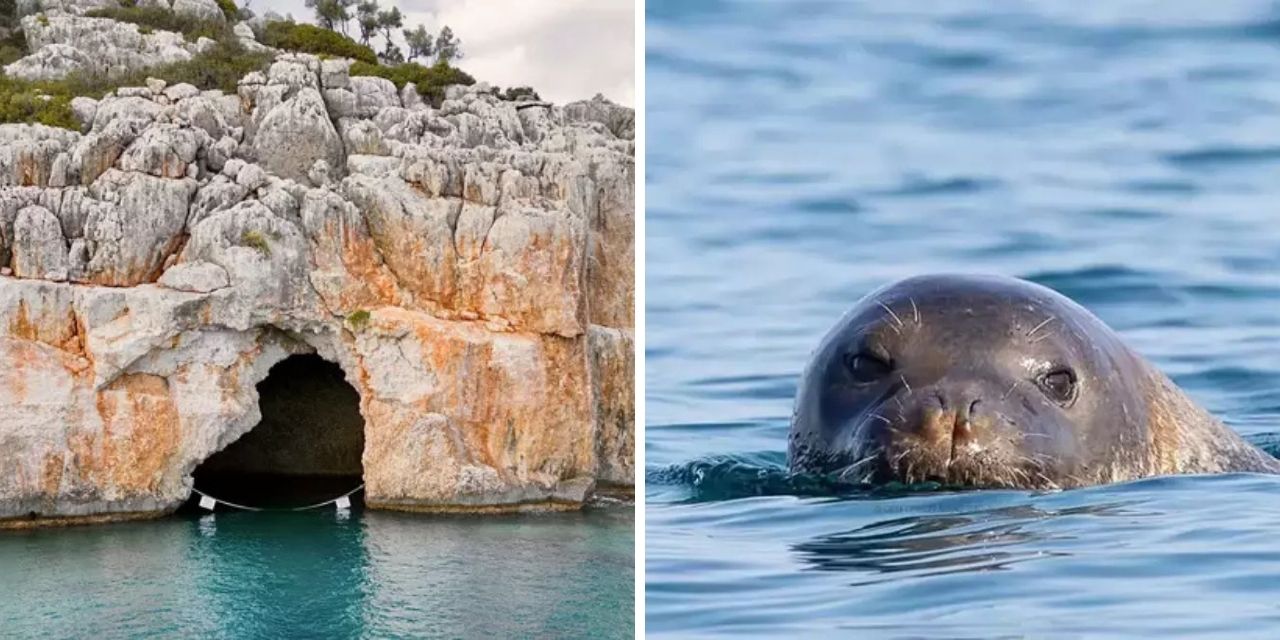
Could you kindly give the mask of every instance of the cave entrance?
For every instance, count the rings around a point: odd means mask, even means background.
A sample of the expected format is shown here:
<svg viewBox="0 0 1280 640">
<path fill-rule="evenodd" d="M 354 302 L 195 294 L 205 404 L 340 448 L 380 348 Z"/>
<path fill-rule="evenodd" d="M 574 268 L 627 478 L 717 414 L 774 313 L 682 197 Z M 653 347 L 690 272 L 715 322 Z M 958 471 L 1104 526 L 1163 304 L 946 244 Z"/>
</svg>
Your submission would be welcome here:
<svg viewBox="0 0 1280 640">
<path fill-rule="evenodd" d="M 364 420 L 359 411 L 359 393 L 346 381 L 340 366 L 313 354 L 291 356 L 271 367 L 268 376 L 257 385 L 262 421 L 237 440 L 202 463 L 193 473 L 196 490 L 217 500 L 260 509 L 293 509 L 332 500 L 360 486 L 363 480 Z M 360 503 L 363 491 L 350 496 L 353 505 Z"/>
</svg>

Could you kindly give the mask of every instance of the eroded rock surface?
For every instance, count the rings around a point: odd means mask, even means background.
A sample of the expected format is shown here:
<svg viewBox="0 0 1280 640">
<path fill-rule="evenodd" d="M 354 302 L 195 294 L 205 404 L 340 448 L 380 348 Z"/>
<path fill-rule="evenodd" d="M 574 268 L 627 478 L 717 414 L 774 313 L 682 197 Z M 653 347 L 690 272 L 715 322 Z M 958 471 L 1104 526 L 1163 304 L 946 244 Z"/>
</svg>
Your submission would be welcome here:
<svg viewBox="0 0 1280 640">
<path fill-rule="evenodd" d="M 157 65 L 189 60 L 197 53 L 216 44 L 213 40 L 202 38 L 195 42 L 187 42 L 181 34 L 162 30 L 148 31 L 135 25 L 104 18 L 91 17 L 59 11 L 29 15 L 20 21 L 31 54 L 4 67 L 7 76 L 28 80 L 54 80 L 76 71 L 115 76 Z M 196 0 L 178 0 L 184 10 L 195 11 Z M 214 4 L 213 11 L 222 19 L 221 11 Z"/>
<path fill-rule="evenodd" d="M 503 102 L 487 87 L 451 87 L 438 110 L 380 80 L 348 77 L 346 63 L 285 54 L 267 72 L 247 75 L 235 95 L 159 83 L 76 104 L 83 131 L 0 124 L 0 400 L 0 520 L 164 513 L 188 497 L 193 468 L 252 428 L 259 418 L 255 386 L 275 363 L 293 353 L 315 353 L 339 365 L 358 394 L 366 431 L 363 461 L 368 505 L 400 509 L 477 509 L 579 504 L 601 483 L 629 486 L 634 476 L 633 332 L 634 169 L 629 110 L 596 100 L 566 108 Z"/>
</svg>

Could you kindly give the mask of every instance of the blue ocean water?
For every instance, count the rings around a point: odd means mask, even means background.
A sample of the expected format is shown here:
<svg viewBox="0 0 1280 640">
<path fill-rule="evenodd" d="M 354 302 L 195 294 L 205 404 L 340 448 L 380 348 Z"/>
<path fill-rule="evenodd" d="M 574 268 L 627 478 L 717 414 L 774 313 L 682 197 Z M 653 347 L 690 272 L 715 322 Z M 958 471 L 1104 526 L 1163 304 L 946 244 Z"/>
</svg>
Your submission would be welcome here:
<svg viewBox="0 0 1280 640">
<path fill-rule="evenodd" d="M 298 513 L 220 513 L 215 516 L 174 517 L 153 521 L 0 533 L 0 638 L 487 638 L 629 638 L 634 636 L 634 514 L 631 508 L 606 508 L 567 513 L 502 516 L 435 516 L 358 511 L 344 518 L 328 510 Z"/>
<path fill-rule="evenodd" d="M 1277 637 L 1280 627 L 1280 478 L 1246 475 L 1165 478 L 1058 493 L 1003 491 L 837 495 L 788 483 L 781 469 L 796 377 L 819 338 L 864 292 L 895 279 L 926 272 L 989 272 L 1025 277 L 1054 288 L 1090 308 L 1208 409 L 1251 439 L 1267 444 L 1280 429 L 1280 3 L 1256 1 L 1035 0 L 874 2 L 774 0 L 650 0 L 647 7 L 647 628 L 652 635 L 838 637 Z"/>
</svg>

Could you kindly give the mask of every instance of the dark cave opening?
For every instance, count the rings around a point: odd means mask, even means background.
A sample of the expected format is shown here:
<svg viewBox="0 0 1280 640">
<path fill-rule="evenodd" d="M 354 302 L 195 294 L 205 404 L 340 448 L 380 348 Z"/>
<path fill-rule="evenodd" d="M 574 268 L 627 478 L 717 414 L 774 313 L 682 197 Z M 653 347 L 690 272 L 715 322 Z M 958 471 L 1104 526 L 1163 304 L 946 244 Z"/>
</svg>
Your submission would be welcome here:
<svg viewBox="0 0 1280 640">
<path fill-rule="evenodd" d="M 364 421 L 359 411 L 359 394 L 345 379 L 340 366 L 313 354 L 291 356 L 273 366 L 264 380 L 257 385 L 262 420 L 240 438 L 199 465 L 193 474 L 195 489 L 218 500 L 263 509 L 291 509 L 328 501 L 361 486 L 363 473 L 361 457 L 364 447 Z M 363 491 L 350 496 L 353 505 L 360 505 Z M 194 497 L 189 506 L 199 501 Z"/>
</svg>

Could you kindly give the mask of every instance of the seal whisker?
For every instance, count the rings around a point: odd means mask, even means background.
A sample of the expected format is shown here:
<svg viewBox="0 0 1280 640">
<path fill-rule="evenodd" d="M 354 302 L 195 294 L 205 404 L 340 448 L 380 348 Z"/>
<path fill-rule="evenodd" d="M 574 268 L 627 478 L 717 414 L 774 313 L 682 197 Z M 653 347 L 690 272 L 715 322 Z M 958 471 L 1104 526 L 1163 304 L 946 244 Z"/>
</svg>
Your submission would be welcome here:
<svg viewBox="0 0 1280 640">
<path fill-rule="evenodd" d="M 909 298 L 913 311 L 914 319 L 917 326 L 922 326 L 921 318 L 915 301 L 913 297 Z"/>
<path fill-rule="evenodd" d="M 907 382 L 904 374 L 900 374 L 900 379 L 910 396 L 913 392 L 911 386 Z"/>
<path fill-rule="evenodd" d="M 1046 319 L 1034 327 L 1029 331 L 1025 335 L 1025 337 L 1030 338 L 1038 331 L 1045 326 L 1056 319 L 1056 316 L 1051 316 Z"/>
<path fill-rule="evenodd" d="M 868 417 L 880 420 L 889 425 L 892 426 L 892 422 L 887 418 L 875 412 L 868 413 Z"/>
<path fill-rule="evenodd" d="M 1061 487 L 1046 476 L 1037 470 L 1036 475 L 1047 484 L 1050 489 L 1057 491 L 1062 491 Z"/>
<path fill-rule="evenodd" d="M 896 324 L 898 328 L 902 328 L 904 325 L 903 321 L 899 317 L 891 308 L 880 301 L 875 302 L 890 315 Z"/>
<path fill-rule="evenodd" d="M 858 471 L 860 467 L 868 462 L 874 461 L 878 456 L 878 452 L 875 452 L 852 463 L 846 466 L 837 472 L 837 477 L 846 481 L 848 480 L 847 476 L 850 474 Z"/>
<path fill-rule="evenodd" d="M 1002 401 L 1006 400 L 1008 397 L 1018 385 L 1019 382 L 1016 378 L 1013 383 L 1005 393 L 1002 397 Z"/>
</svg>

